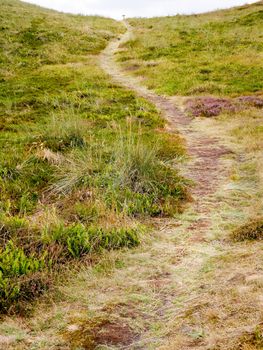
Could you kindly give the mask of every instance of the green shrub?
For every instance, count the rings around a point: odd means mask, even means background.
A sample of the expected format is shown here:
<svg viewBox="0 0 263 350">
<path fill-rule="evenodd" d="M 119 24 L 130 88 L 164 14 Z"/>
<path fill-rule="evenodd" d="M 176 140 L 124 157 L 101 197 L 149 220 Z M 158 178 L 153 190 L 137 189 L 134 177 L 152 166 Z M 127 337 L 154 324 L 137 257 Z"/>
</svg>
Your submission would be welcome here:
<svg viewBox="0 0 263 350">
<path fill-rule="evenodd" d="M 46 266 L 46 261 L 47 253 L 43 254 L 40 258 L 35 257 L 35 255 L 27 256 L 22 248 L 16 247 L 12 241 L 9 241 L 4 249 L 0 249 L 0 269 L 3 277 L 8 277 L 19 276 L 32 273 L 43 270 Z"/>
<path fill-rule="evenodd" d="M 44 283 L 39 278 L 35 278 L 36 273 L 44 270 L 49 266 L 51 262 L 48 262 L 47 253 L 43 253 L 39 258 L 34 255 L 26 255 L 25 251 L 21 248 L 16 247 L 12 241 L 9 241 L 6 245 L 4 249 L 0 249 L 0 311 L 4 312 L 8 310 L 10 306 L 21 299 L 26 300 L 33 299 L 36 295 L 41 293 L 41 290 L 45 289 Z M 24 276 L 28 276 L 25 280 Z"/>
<path fill-rule="evenodd" d="M 139 228 L 119 228 L 106 229 L 95 227 L 90 227 L 86 228 L 83 224 L 75 224 L 68 226 L 64 226 L 61 224 L 50 229 L 44 233 L 43 242 L 49 244 L 56 243 L 64 247 L 62 254 L 75 258 L 78 258 L 88 253 L 98 251 L 102 249 L 110 250 L 113 249 L 118 249 L 124 247 L 133 247 L 139 244 Z"/>
<path fill-rule="evenodd" d="M 88 202 L 89 203 L 84 203 L 78 202 L 74 205 L 74 209 L 73 212 L 81 222 L 86 223 L 94 222 L 99 216 L 99 209 L 97 205 L 96 207 L 96 204 Z"/>
<path fill-rule="evenodd" d="M 263 238 L 263 218 L 254 218 L 256 219 L 252 219 L 247 223 L 235 229 L 231 234 L 231 238 L 235 241 L 256 240 L 262 240 Z"/>
<path fill-rule="evenodd" d="M 24 233 L 28 231 L 29 225 L 28 221 L 24 218 L 23 218 L 16 216 L 8 216 L 3 214 L 1 215 L 0 216 L 0 241 L 2 245 L 8 240 L 12 238 L 18 237 L 20 236 L 21 237 Z"/>
<path fill-rule="evenodd" d="M 101 228 L 91 227 L 87 230 L 90 238 L 91 246 L 93 250 L 98 250 L 102 249 L 111 250 L 119 249 L 125 247 L 130 248 L 138 246 L 140 243 L 140 234 L 142 229 L 138 227 L 134 228 L 117 228 L 105 229 Z"/>
<path fill-rule="evenodd" d="M 90 246 L 89 237 L 87 231 L 83 225 L 79 224 L 74 224 L 67 227 L 61 224 L 56 227 L 51 228 L 51 230 L 48 234 L 48 243 L 55 243 L 62 244 L 66 250 L 65 255 L 69 255 L 75 258 L 77 258 L 90 251 Z"/>
</svg>

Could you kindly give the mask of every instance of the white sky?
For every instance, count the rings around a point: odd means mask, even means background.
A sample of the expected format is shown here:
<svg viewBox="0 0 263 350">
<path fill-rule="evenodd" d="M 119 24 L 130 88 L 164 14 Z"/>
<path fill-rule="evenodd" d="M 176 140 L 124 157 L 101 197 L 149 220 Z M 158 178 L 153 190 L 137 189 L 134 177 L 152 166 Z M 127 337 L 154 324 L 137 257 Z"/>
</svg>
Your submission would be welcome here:
<svg viewBox="0 0 263 350">
<path fill-rule="evenodd" d="M 187 14 L 198 13 L 240 5 L 247 3 L 252 3 L 256 1 L 244 0 L 25 0 L 28 2 L 61 11 L 66 12 L 91 15 L 97 14 L 118 19 L 124 14 L 128 17 L 145 17 L 173 15 L 178 13 L 183 14 Z"/>
</svg>

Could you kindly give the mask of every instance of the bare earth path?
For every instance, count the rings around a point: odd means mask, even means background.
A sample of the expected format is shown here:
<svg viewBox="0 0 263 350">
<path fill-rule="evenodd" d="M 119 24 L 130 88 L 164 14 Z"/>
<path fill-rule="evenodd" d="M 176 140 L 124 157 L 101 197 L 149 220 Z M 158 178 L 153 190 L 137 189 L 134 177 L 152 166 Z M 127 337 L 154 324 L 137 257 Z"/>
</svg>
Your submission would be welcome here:
<svg viewBox="0 0 263 350">
<path fill-rule="evenodd" d="M 125 315 L 122 322 L 130 322 L 132 317 L 134 329 L 139 329 L 123 348 L 132 349 L 234 349 L 240 336 L 254 327 L 258 323 L 260 306 L 250 292 L 246 305 L 238 301 L 238 293 L 244 293 L 246 286 L 246 278 L 252 274 L 247 263 L 242 267 L 231 262 L 233 245 L 224 241 L 224 227 L 239 214 L 235 204 L 243 199 L 232 195 L 230 175 L 231 169 L 238 156 L 230 149 L 231 145 L 221 127 L 214 122 L 209 120 L 193 121 L 184 114 L 180 107 L 180 99 L 160 96 L 142 86 L 139 79 L 129 76 L 116 64 L 114 56 L 120 45 L 132 37 L 132 30 L 126 22 L 127 31 L 120 40 L 110 43 L 100 57 L 101 66 L 112 78 L 117 83 L 135 92 L 142 97 L 152 102 L 167 120 L 169 132 L 179 132 L 185 138 L 190 159 L 185 168 L 185 172 L 196 184 L 192 191 L 194 202 L 180 218 L 174 220 L 159 222 L 162 226 L 151 245 L 140 252 L 133 253 L 128 260 L 126 269 L 119 271 L 114 278 L 117 288 L 111 286 L 113 300 L 124 300 L 125 310 L 129 309 L 133 316 Z M 243 248 L 235 247 L 237 257 L 243 254 Z M 249 312 L 254 312 L 253 323 L 247 321 Z M 138 301 L 130 300 L 132 295 Z M 230 255 L 229 264 L 225 262 Z"/>
<path fill-rule="evenodd" d="M 196 205 L 202 205 L 197 201 L 205 202 L 203 197 L 213 193 L 218 186 L 218 183 L 223 179 L 226 174 L 220 163 L 220 157 L 231 152 L 224 147 L 218 138 L 209 136 L 207 133 L 195 129 L 193 125 L 192 120 L 183 113 L 177 103 L 176 99 L 170 99 L 166 97 L 158 95 L 151 91 L 141 85 L 139 80 L 124 73 L 116 63 L 114 57 L 115 52 L 117 51 L 120 45 L 130 39 L 132 32 L 130 26 L 126 23 L 127 31 L 122 37 L 120 41 L 111 42 L 101 56 L 101 66 L 116 82 L 125 87 L 136 92 L 140 96 L 152 102 L 163 115 L 168 124 L 167 127 L 171 133 L 179 131 L 181 135 L 186 138 L 188 152 L 193 161 L 188 165 L 189 175 L 197 184 L 193 191 L 196 201 Z"/>
</svg>

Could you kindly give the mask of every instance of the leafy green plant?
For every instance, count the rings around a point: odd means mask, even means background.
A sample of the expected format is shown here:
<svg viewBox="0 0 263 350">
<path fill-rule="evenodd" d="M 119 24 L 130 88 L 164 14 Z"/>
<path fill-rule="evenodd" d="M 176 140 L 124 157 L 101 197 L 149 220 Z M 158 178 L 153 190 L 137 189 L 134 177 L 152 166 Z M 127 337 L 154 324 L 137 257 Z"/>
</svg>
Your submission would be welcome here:
<svg viewBox="0 0 263 350">
<path fill-rule="evenodd" d="M 9 241 L 4 249 L 0 249 L 0 270 L 2 273 L 3 277 L 8 277 L 19 276 L 36 272 L 42 270 L 46 267 L 46 263 L 47 253 L 44 253 L 39 259 L 33 255 L 27 256 L 22 248 L 16 247 L 12 241 Z"/>
<path fill-rule="evenodd" d="M 62 253 L 66 255 L 70 254 L 69 255 L 75 258 L 80 256 L 90 251 L 90 246 L 89 237 L 87 231 L 83 225 L 79 224 L 74 224 L 67 227 L 61 223 L 58 225 L 44 230 L 42 239 L 44 243 L 49 243 L 47 244 L 55 243 L 60 244 L 64 246 L 66 251 Z"/>
<path fill-rule="evenodd" d="M 26 280 L 21 277 L 32 276 L 37 272 L 45 270 L 51 263 L 47 258 L 47 252 L 44 252 L 39 258 L 34 255 L 27 255 L 23 249 L 15 246 L 13 242 L 9 241 L 4 248 L 0 249 L 0 311 L 7 311 L 10 306 L 21 299 L 30 299 L 40 293 L 40 289 L 45 287 L 38 282 L 34 279 L 29 278 Z"/>
<path fill-rule="evenodd" d="M 2 214 L 1 216 L 0 214 L 0 241 L 2 245 L 10 239 L 19 236 L 21 237 L 23 234 L 28 232 L 29 225 L 28 221 L 24 218 L 23 217 L 6 215 Z"/>
<path fill-rule="evenodd" d="M 142 227 L 126 228 L 115 228 L 107 229 L 91 227 L 87 230 L 89 235 L 91 244 L 93 250 L 98 250 L 102 249 L 111 250 L 123 248 L 123 247 L 130 248 L 138 246 L 140 243 L 140 236 L 142 232 Z"/>
<path fill-rule="evenodd" d="M 61 253 L 66 256 L 68 255 L 74 258 L 78 258 L 88 253 L 95 252 L 102 249 L 110 250 L 113 249 L 118 249 L 124 247 L 133 247 L 138 245 L 140 241 L 139 237 L 140 229 L 138 228 L 119 228 L 106 229 L 93 226 L 87 227 L 81 224 L 73 224 L 67 227 L 61 224 L 55 227 L 51 227 L 48 231 L 44 232 L 43 238 L 43 242 L 48 244 L 55 243 L 63 246 L 65 250 Z"/>
</svg>

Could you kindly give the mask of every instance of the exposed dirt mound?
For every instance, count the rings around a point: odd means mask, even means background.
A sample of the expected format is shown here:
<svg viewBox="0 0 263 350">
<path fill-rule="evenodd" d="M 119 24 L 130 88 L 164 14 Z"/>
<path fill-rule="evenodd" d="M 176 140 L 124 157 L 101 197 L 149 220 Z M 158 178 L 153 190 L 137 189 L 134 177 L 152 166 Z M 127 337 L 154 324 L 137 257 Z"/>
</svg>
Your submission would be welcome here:
<svg viewBox="0 0 263 350">
<path fill-rule="evenodd" d="M 63 335 L 66 340 L 70 345 L 70 348 L 75 349 L 79 347 L 88 350 L 92 350 L 96 349 L 98 345 L 115 346 L 127 346 L 133 342 L 136 337 L 136 335 L 130 328 L 127 324 L 118 322 L 110 321 L 106 319 L 93 319 L 91 320 L 78 320 L 76 321 L 68 327 L 67 332 Z"/>
</svg>

